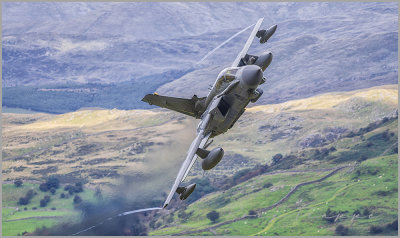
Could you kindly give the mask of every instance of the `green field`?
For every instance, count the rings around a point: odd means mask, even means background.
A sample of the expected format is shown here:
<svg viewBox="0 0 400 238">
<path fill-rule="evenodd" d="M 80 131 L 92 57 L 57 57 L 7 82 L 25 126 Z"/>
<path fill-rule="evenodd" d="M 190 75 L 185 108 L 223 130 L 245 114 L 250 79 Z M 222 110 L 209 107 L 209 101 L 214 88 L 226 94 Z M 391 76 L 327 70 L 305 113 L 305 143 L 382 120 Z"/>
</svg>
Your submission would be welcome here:
<svg viewBox="0 0 400 238">
<path fill-rule="evenodd" d="M 2 235 L 13 236 L 27 232 L 32 232 L 39 228 L 46 227 L 48 228 L 56 224 L 70 220 L 80 220 L 80 215 L 79 211 L 74 209 L 73 198 L 76 195 L 72 195 L 68 198 L 60 199 L 60 193 L 68 194 L 68 192 L 63 190 L 63 186 L 61 186 L 53 196 L 50 192 L 43 192 L 39 190 L 39 184 L 34 184 L 24 183 L 21 187 L 17 187 L 13 184 L 2 184 L 2 191 L 3 200 L 2 209 Z M 27 205 L 21 205 L 17 204 L 20 197 L 25 196 L 26 192 L 32 188 L 36 193 Z M 86 189 L 84 191 L 77 194 L 85 201 L 94 201 L 94 191 Z M 40 207 L 40 200 L 46 195 L 48 195 L 52 198 L 46 207 Z"/>
<path fill-rule="evenodd" d="M 213 231 L 217 234 L 241 235 L 245 236 L 252 235 L 272 236 L 277 235 L 335 235 L 335 227 L 341 224 L 350 228 L 349 235 L 369 235 L 368 228 L 372 225 L 384 225 L 397 219 L 397 155 L 390 155 L 367 160 L 353 171 L 348 173 L 348 167 L 320 183 L 305 185 L 298 190 L 286 201 L 277 207 L 265 212 L 259 213 L 257 218 L 249 218 L 218 227 Z M 210 210 L 216 210 L 221 214 L 217 223 L 225 222 L 234 218 L 247 215 L 249 211 L 261 209 L 276 202 L 286 194 L 291 186 L 306 181 L 310 181 L 324 175 L 310 172 L 294 176 L 290 174 L 260 176 L 226 191 L 211 194 L 189 206 L 186 210 L 187 213 L 194 211 L 189 219 L 181 225 L 153 231 L 150 235 L 160 235 L 175 234 L 185 230 L 198 229 L 209 227 L 213 225 L 205 216 Z M 328 208 L 335 211 L 341 211 L 343 214 L 339 221 L 333 224 L 329 224 L 322 218 Z M 248 193 L 250 189 L 260 187 L 264 181 L 271 181 L 275 186 L 286 185 L 282 189 L 273 192 L 267 188 L 255 193 Z M 353 212 L 358 209 L 362 211 L 366 208 L 370 208 L 372 213 L 370 218 L 361 217 L 351 221 Z M 215 205 L 220 201 L 230 198 L 231 202 L 221 206 Z M 193 235 L 214 235 L 210 232 L 190 234 Z M 385 191 L 390 194 L 386 196 L 378 195 L 379 191 Z M 370 176 L 367 171 L 378 171 L 375 176 Z M 355 179 L 356 171 L 360 171 L 361 175 Z M 390 231 L 386 234 L 394 235 L 395 231 Z M 180 219 L 176 216 L 175 221 Z"/>
</svg>

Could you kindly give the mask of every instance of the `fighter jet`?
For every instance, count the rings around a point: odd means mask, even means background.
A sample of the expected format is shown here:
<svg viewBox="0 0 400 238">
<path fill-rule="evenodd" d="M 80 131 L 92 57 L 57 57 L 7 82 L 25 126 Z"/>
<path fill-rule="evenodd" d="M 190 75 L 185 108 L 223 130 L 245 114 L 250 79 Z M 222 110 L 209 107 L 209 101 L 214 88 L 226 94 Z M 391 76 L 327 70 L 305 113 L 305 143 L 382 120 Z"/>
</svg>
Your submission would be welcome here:
<svg viewBox="0 0 400 238">
<path fill-rule="evenodd" d="M 261 44 L 265 43 L 276 31 L 277 25 L 275 25 L 266 30 L 259 30 L 264 18 L 260 18 L 256 23 L 244 47 L 233 62 L 231 66 L 221 71 L 218 76 L 207 97 L 199 98 L 195 95 L 190 99 L 161 96 L 156 93 L 147 95 L 141 100 L 147 103 L 172 110 L 200 119 L 197 129 L 197 135 L 190 147 L 169 194 L 162 208 L 167 207 L 175 192 L 179 194 L 181 200 L 185 200 L 194 190 L 197 184 L 192 184 L 185 187 L 180 185 L 185 179 L 198 156 L 202 159 L 202 170 L 209 170 L 215 167 L 221 160 L 224 154 L 224 150 L 219 147 L 210 150 L 206 150 L 212 141 L 208 144 L 208 140 L 227 131 L 231 128 L 244 112 L 246 107 L 250 102 L 255 103 L 263 93 L 263 90 L 258 87 L 266 81 L 263 72 L 270 64 L 272 60 L 272 52 L 265 52 L 258 56 L 246 54 L 256 35 L 260 40 Z"/>
</svg>

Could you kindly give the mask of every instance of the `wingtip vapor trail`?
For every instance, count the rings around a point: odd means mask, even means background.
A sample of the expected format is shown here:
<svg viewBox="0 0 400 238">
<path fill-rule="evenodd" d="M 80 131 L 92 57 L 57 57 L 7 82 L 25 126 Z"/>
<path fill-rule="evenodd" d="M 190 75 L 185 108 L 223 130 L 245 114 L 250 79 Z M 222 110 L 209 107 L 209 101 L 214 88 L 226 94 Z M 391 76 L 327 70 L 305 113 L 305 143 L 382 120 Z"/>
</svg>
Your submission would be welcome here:
<svg viewBox="0 0 400 238">
<path fill-rule="evenodd" d="M 255 25 L 256 24 L 253 24 L 249 26 L 238 32 L 220 44 L 215 48 L 209 52 L 199 61 L 194 65 L 196 65 L 201 63 L 212 54 L 217 50 L 223 46 L 237 36 L 247 30 Z"/>
<path fill-rule="evenodd" d="M 151 207 L 153 208 L 149 208 L 134 210 L 130 211 L 121 213 L 112 217 L 110 217 L 102 221 L 96 225 L 94 225 L 90 227 L 80 231 L 73 234 L 71 235 L 73 236 L 77 235 L 92 229 L 98 226 L 103 224 L 105 221 L 109 221 L 117 217 L 119 217 L 136 213 L 150 211 L 156 210 L 160 210 L 164 208 L 160 207 Z"/>
</svg>

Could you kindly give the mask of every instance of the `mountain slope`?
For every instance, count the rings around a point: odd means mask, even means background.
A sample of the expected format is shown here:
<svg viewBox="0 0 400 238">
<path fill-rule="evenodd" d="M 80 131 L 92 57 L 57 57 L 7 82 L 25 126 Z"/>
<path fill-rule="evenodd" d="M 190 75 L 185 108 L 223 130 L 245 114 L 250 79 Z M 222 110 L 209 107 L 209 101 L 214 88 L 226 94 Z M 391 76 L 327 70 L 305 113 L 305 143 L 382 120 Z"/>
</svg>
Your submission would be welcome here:
<svg viewBox="0 0 400 238">
<path fill-rule="evenodd" d="M 358 220 L 351 229 L 352 234 L 366 234 L 367 226 L 389 222 L 395 217 L 394 204 L 397 191 L 393 190 L 397 168 L 397 98 L 398 92 L 397 85 L 388 85 L 361 90 L 324 94 L 309 98 L 272 105 L 256 106 L 249 108 L 229 132 L 216 138 L 212 146 L 221 146 L 226 153 L 219 165 L 204 175 L 198 161 L 188 175 L 188 182 L 196 182 L 198 186 L 189 199 L 181 203 L 176 196 L 165 213 L 155 213 L 139 218 L 149 224 L 152 234 L 198 234 L 202 232 L 209 235 L 209 227 L 218 226 L 210 232 L 248 235 L 263 232 L 289 235 L 288 231 L 282 231 L 279 225 L 289 223 L 293 232 L 308 234 L 333 234 L 334 227 L 323 220 L 321 210 L 329 207 L 320 203 L 324 201 L 334 204 L 333 211 L 349 211 L 341 224 L 348 226 L 349 217 L 356 208 L 363 212 L 366 207 L 380 216 L 367 220 Z M 48 177 L 54 175 L 64 184 L 81 182 L 89 189 L 101 188 L 106 203 L 116 196 L 131 201 L 145 201 L 148 206 L 154 207 L 162 204 L 194 136 L 198 120 L 163 109 L 141 110 L 122 110 L 86 109 L 59 115 L 2 113 L 3 128 L 2 173 L 4 183 L 10 183 L 17 179 L 23 179 L 26 191 L 32 182 L 35 188 Z M 336 168 L 346 166 L 329 178 L 299 187 L 289 198 L 272 209 L 264 209 L 282 199 L 296 185 L 321 179 Z M 373 187 L 374 183 L 377 187 L 357 197 L 350 195 L 351 200 L 340 200 L 342 192 L 360 191 L 366 186 Z M 222 216 L 216 224 L 210 224 L 205 215 L 211 209 L 216 209 Z M 23 191 L 7 184 L 7 198 L 18 198 Z M 316 217 L 312 222 L 322 226 L 301 226 L 311 210 Z M 371 178 L 370 183 L 355 184 L 348 188 L 348 183 L 353 184 L 352 177 Z M 20 208 L 17 217 L 24 216 L 23 207 L 17 205 L 15 200 L 2 202 Z M 245 217 L 251 209 L 256 211 L 260 217 L 252 219 Z M 349 171 L 355 161 L 362 164 Z M 13 227 L 21 233 L 25 227 Z M 93 221 L 86 220 L 84 224 L 94 225 Z M 64 202 L 53 197 L 54 203 Z M 36 211 L 25 211 L 31 216 Z M 293 213 L 297 218 L 297 222 L 293 222 Z M 387 205 L 378 204 L 386 200 Z M 10 209 L 4 211 L 7 217 Z M 88 193 L 88 203 L 92 196 Z M 361 200 L 371 196 L 371 200 Z M 280 214 L 275 219 L 272 214 Z"/>
<path fill-rule="evenodd" d="M 275 103 L 307 97 L 326 92 L 353 90 L 397 82 L 397 7 L 397 3 L 13 3 L 4 3 L 3 12 L 2 44 L 3 52 L 3 105 L 48 112 L 63 113 L 85 107 L 97 107 L 125 109 L 148 108 L 145 104 L 139 103 L 144 94 L 155 91 L 164 94 L 183 97 L 204 96 L 208 91 L 208 85 L 213 83 L 220 70 L 231 63 L 246 41 L 249 31 L 242 34 L 216 52 L 201 64 L 196 64 L 204 55 L 229 37 L 256 21 L 260 17 L 265 17 L 263 27 L 278 23 L 278 29 L 266 46 L 254 44 L 249 53 L 257 54 L 270 49 L 274 55 L 274 60 L 265 74 L 268 82 L 261 86 L 265 93 L 258 104 Z M 23 101 L 17 96 L 23 93 L 32 95 L 30 99 Z M 66 102 L 55 106 L 51 101 Z"/>
<path fill-rule="evenodd" d="M 397 230 L 391 224 L 397 224 L 398 213 L 397 202 L 398 173 L 397 148 L 397 120 L 387 123 L 374 130 L 364 134 L 364 138 L 356 136 L 349 140 L 345 138 L 328 146 L 334 146 L 336 152 L 330 151 L 322 156 L 320 154 L 303 151 L 292 152 L 286 159 L 273 163 L 257 176 L 245 179 L 229 189 L 218 187 L 215 192 L 209 194 L 190 204 L 180 203 L 172 212 L 159 215 L 157 223 L 164 225 L 153 225 L 151 235 L 257 235 L 367 235 L 375 234 L 388 235 L 397 235 Z M 364 148 L 368 149 L 365 144 L 370 143 L 369 148 L 376 151 L 380 150 L 378 154 L 370 154 L 365 158 L 357 159 L 356 155 L 363 152 L 357 150 L 365 139 Z M 345 162 L 338 162 L 334 158 L 344 150 L 353 151 L 353 156 L 348 155 Z M 207 214 L 213 211 L 219 212 L 219 217 L 215 223 L 209 221 Z M 377 140 L 382 134 L 382 130 L 390 134 L 391 139 L 385 139 L 383 144 Z M 279 166 L 288 166 L 303 156 L 305 160 L 288 168 L 280 171 Z M 237 173 L 232 177 L 244 177 L 253 170 L 244 170 L 243 173 Z M 344 225 L 343 231 L 337 228 Z M 228 179 L 219 184 L 228 183 Z"/>
</svg>

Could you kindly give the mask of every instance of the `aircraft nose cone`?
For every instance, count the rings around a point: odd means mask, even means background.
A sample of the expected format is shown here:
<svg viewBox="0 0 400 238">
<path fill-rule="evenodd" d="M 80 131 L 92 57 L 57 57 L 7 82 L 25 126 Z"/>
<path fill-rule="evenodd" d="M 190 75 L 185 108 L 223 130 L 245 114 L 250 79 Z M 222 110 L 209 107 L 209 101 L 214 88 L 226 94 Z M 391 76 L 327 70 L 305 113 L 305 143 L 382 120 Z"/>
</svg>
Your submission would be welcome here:
<svg viewBox="0 0 400 238">
<path fill-rule="evenodd" d="M 263 72 L 261 68 L 259 66 L 255 65 L 246 65 L 248 66 L 243 66 L 243 68 L 241 76 L 242 81 L 250 88 L 254 89 L 255 88 L 261 83 L 263 76 Z"/>
</svg>

